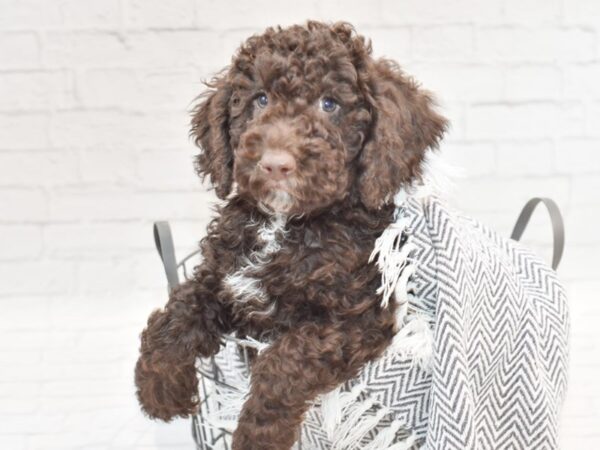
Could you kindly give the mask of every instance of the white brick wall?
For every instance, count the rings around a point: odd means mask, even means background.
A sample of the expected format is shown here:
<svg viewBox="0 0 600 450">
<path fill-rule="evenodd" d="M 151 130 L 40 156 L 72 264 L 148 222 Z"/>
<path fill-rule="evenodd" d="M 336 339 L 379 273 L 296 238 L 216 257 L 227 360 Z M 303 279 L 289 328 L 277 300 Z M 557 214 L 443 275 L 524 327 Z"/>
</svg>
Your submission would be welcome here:
<svg viewBox="0 0 600 450">
<path fill-rule="evenodd" d="M 376 54 L 397 58 L 403 67 L 438 95 L 443 110 L 454 124 L 441 150 L 448 160 L 465 168 L 466 176 L 457 181 L 456 202 L 464 209 L 507 234 L 523 201 L 536 194 L 555 197 L 566 216 L 568 242 L 560 272 L 568 287 L 572 309 L 571 385 L 562 425 L 563 449 L 600 447 L 600 353 L 599 348 L 600 241 L 597 224 L 600 219 L 600 8 L 599 0 L 467 0 L 444 2 L 429 0 L 307 0 L 296 6 L 273 0 L 240 1 L 206 0 L 0 0 L 0 405 L 0 449 L 126 449 L 191 448 L 191 437 L 186 420 L 167 425 L 150 422 L 140 414 L 133 395 L 132 376 L 140 331 L 150 311 L 165 302 L 165 280 L 152 244 L 151 223 L 158 218 L 171 220 L 181 255 L 203 235 L 213 197 L 197 182 L 190 163 L 194 150 L 187 137 L 188 108 L 202 88 L 201 81 L 229 62 L 231 54 L 243 38 L 271 24 L 289 24 L 311 18 L 352 21 L 362 33 L 372 37 Z M 546 219 L 540 213 L 525 239 L 547 256 L 550 233 Z"/>
</svg>

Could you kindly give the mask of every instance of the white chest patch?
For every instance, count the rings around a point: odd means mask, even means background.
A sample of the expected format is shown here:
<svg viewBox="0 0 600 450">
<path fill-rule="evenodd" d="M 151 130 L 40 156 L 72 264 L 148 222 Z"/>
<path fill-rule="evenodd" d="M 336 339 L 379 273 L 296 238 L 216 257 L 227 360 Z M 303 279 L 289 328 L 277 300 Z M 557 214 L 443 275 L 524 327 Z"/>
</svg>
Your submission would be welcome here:
<svg viewBox="0 0 600 450">
<path fill-rule="evenodd" d="M 242 308 L 247 307 L 249 314 L 268 315 L 274 311 L 275 303 L 271 301 L 261 284 L 261 280 L 252 275 L 258 271 L 271 260 L 273 255 L 277 253 L 281 248 L 282 241 L 285 235 L 286 217 L 278 215 L 273 217 L 271 221 L 261 227 L 257 233 L 262 246 L 259 250 L 244 256 L 244 263 L 237 271 L 226 276 L 222 283 L 229 289 Z"/>
</svg>

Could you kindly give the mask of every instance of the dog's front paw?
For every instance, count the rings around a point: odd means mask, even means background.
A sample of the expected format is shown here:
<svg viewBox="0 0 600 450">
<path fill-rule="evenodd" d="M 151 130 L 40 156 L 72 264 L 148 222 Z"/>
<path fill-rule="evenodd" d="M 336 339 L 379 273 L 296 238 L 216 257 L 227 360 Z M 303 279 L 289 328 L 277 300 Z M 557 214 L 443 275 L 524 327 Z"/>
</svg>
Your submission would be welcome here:
<svg viewBox="0 0 600 450">
<path fill-rule="evenodd" d="M 178 365 L 173 363 L 166 354 L 157 351 L 139 357 L 135 371 L 135 381 L 137 388 L 137 396 L 142 408 L 149 417 L 167 421 L 175 417 L 186 417 L 196 412 L 198 404 L 198 381 L 195 368 L 193 364 Z"/>
</svg>

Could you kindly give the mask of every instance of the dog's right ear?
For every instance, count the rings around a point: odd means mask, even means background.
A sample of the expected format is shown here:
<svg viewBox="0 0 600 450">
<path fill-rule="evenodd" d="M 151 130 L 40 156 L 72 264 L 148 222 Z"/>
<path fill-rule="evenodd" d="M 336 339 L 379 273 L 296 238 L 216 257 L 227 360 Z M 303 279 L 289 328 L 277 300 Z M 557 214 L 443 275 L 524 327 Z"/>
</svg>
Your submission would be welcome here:
<svg viewBox="0 0 600 450">
<path fill-rule="evenodd" d="M 195 170 L 203 180 L 208 175 L 219 199 L 225 199 L 230 192 L 233 180 L 233 151 L 230 144 L 229 127 L 229 104 L 232 88 L 224 76 L 207 83 L 208 91 L 200 96 L 199 102 L 193 111 L 190 134 L 201 151 L 195 158 Z"/>
</svg>

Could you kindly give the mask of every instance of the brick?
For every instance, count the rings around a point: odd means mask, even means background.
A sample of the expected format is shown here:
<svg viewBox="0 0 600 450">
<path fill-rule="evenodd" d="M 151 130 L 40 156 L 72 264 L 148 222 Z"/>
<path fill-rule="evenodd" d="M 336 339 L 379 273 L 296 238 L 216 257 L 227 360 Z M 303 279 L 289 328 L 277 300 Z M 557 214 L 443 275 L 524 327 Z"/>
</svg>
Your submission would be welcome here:
<svg viewBox="0 0 600 450">
<path fill-rule="evenodd" d="M 507 27 L 503 28 L 482 28 L 477 31 L 477 49 L 479 58 L 484 61 L 517 62 L 527 63 L 565 61 L 565 62 L 590 61 L 595 59 L 595 36 L 592 31 L 579 29 L 531 28 L 533 29 Z"/>
<path fill-rule="evenodd" d="M 411 60 L 412 56 L 412 42 L 411 31 L 408 27 L 403 28 L 399 27 L 390 28 L 372 27 L 361 27 L 357 31 L 370 40 L 373 48 L 373 56 L 378 57 L 392 58 L 402 66 L 405 61 Z M 368 5 L 368 3 L 363 4 Z"/>
<path fill-rule="evenodd" d="M 368 25 L 380 27 L 381 21 L 381 0 L 374 0 L 369 2 L 365 2 L 361 0 L 330 0 L 323 2 L 316 2 L 316 8 L 318 12 L 312 16 L 321 20 L 333 22 L 338 21 L 346 21 L 356 26 L 359 32 L 369 35 L 365 29 Z M 305 8 L 311 8 L 310 3 Z"/>
<path fill-rule="evenodd" d="M 516 105 L 496 104 L 489 104 L 473 105 L 468 108 L 466 121 L 467 127 L 467 137 L 471 139 L 495 139 L 499 140 L 517 138 L 546 138 L 550 135 L 554 134 L 561 125 L 560 119 L 561 115 L 560 109 L 556 104 L 520 104 Z"/>
<path fill-rule="evenodd" d="M 283 2 L 274 2 L 270 0 L 256 0 L 252 2 L 239 2 L 234 9 L 230 3 L 217 0 L 197 0 L 197 27 L 202 28 L 209 28 L 221 30 L 228 30 L 244 28 L 254 29 L 258 31 L 277 25 L 285 26 L 304 22 L 306 18 L 316 17 L 319 13 L 318 2 L 314 0 L 309 0 L 296 4 L 293 9 Z M 337 15 L 329 20 L 336 20 Z"/>
<path fill-rule="evenodd" d="M 195 9 L 194 0 L 174 0 L 166 2 L 155 1 L 151 2 L 140 0 L 126 0 L 125 5 L 126 26 L 136 28 L 181 28 L 192 27 L 195 22 Z"/>
<path fill-rule="evenodd" d="M 502 71 L 496 67 L 478 66 L 480 65 L 446 64 L 434 63 L 430 64 L 418 64 L 413 66 L 413 75 L 425 88 L 431 91 L 438 97 L 446 101 L 499 101 L 503 99 L 504 83 Z"/>
<path fill-rule="evenodd" d="M 571 204 L 576 205 L 596 205 L 600 203 L 600 197 L 598 194 L 600 191 L 600 176 L 596 175 L 578 175 L 573 177 L 572 183 Z"/>
<path fill-rule="evenodd" d="M 97 66 L 104 67 L 118 65 L 131 65 L 135 59 L 123 37 L 115 32 L 101 31 L 67 31 L 62 30 L 49 32 L 45 35 L 43 59 L 45 66 L 55 68 Z"/>
<path fill-rule="evenodd" d="M 566 244 L 568 245 L 562 259 L 559 274 L 562 280 L 568 281 L 577 280 L 597 280 L 598 268 L 595 262 L 596 258 L 595 255 L 600 254 L 600 246 L 586 244 L 582 245 Z"/>
<path fill-rule="evenodd" d="M 48 216 L 48 212 L 46 196 L 41 190 L 29 189 L 2 189 L 0 192 L 0 222 L 5 223 L 29 221 L 32 222 L 42 222 L 46 220 Z"/>
<path fill-rule="evenodd" d="M 598 157 L 598 143 L 596 140 L 576 139 L 560 140 L 557 145 L 556 164 L 557 170 L 561 173 L 579 173 L 600 172 L 600 157 Z"/>
<path fill-rule="evenodd" d="M 550 141 L 545 140 L 538 142 L 522 142 L 500 143 L 498 147 L 498 156 L 497 165 L 499 175 L 513 175 L 517 176 L 524 175 L 553 175 L 555 166 L 555 153 L 554 144 Z"/>
<path fill-rule="evenodd" d="M 120 9 L 119 0 L 105 0 L 101 1 L 93 0 L 70 0 L 61 2 L 60 9 L 62 14 L 64 25 L 68 28 L 117 28 L 120 24 Z"/>
<path fill-rule="evenodd" d="M 0 73 L 0 97 L 2 101 L 0 105 L 0 111 L 39 110 L 45 110 L 53 108 L 61 108 L 72 106 L 75 102 L 70 86 L 70 78 L 66 72 L 54 71 L 35 71 L 33 72 L 16 72 Z"/>
<path fill-rule="evenodd" d="M 558 204 L 564 207 L 568 203 L 570 184 L 568 177 L 551 176 L 537 178 L 519 178 L 503 179 L 498 177 L 494 178 L 468 179 L 461 181 L 457 186 L 456 199 L 460 207 L 473 213 L 486 212 L 506 212 L 509 217 L 516 219 L 519 209 L 533 196 L 545 196 L 553 198 Z"/>
<path fill-rule="evenodd" d="M 135 263 L 130 260 L 113 260 L 103 261 L 83 261 L 78 263 L 76 275 L 78 293 L 83 294 L 91 294 L 98 293 L 122 295 L 131 291 L 135 287 L 133 281 L 132 276 L 135 270 Z"/>
<path fill-rule="evenodd" d="M 600 4 L 595 0 L 578 0 L 576 1 L 569 1 L 564 3 L 564 16 L 567 23 L 571 24 L 592 26 L 597 28 L 600 20 Z"/>
<path fill-rule="evenodd" d="M 600 99 L 600 83 L 596 80 L 600 79 L 600 63 L 591 63 L 593 64 L 570 65 L 564 68 L 565 78 L 565 96 L 569 98 L 580 99 L 585 98 Z"/>
<path fill-rule="evenodd" d="M 482 2 L 475 0 L 457 0 L 450 2 L 438 2 L 433 8 L 429 3 L 418 0 L 405 0 L 401 2 L 393 0 L 382 0 L 382 23 L 387 24 L 417 25 L 459 23 L 471 23 L 476 22 L 486 24 L 494 24 L 503 22 L 503 7 L 502 2 Z"/>
<path fill-rule="evenodd" d="M 200 180 L 196 174 L 193 167 L 193 156 L 200 151 L 190 146 L 190 151 L 174 150 L 150 150 L 142 152 L 137 159 L 137 178 L 139 185 L 143 188 L 148 190 L 167 189 L 182 189 L 191 190 L 198 189 L 201 185 Z"/>
<path fill-rule="evenodd" d="M 54 147 L 63 148 L 86 149 L 87 153 L 82 154 L 82 177 L 94 178 L 94 170 L 101 172 L 113 162 L 125 162 L 129 158 L 134 158 L 134 150 L 142 148 L 147 149 L 170 148 L 191 145 L 188 138 L 189 122 L 189 114 L 183 111 L 175 112 L 155 112 L 146 114 L 104 110 L 58 111 L 53 118 L 51 142 Z M 117 164 L 111 168 L 120 170 Z M 105 157 L 109 162 L 103 163 Z M 108 153 L 114 152 L 113 157 Z M 92 170 L 88 170 L 91 164 Z"/>
<path fill-rule="evenodd" d="M 24 29 L 35 30 L 62 26 L 62 19 L 61 10 L 56 3 L 36 0 L 2 0 L 0 3 L 0 8 L 3 12 L 0 16 L 0 30 L 22 30 Z"/>
<path fill-rule="evenodd" d="M 47 147 L 49 140 L 48 136 L 49 130 L 49 118 L 46 114 L 30 113 L 0 113 L 0 150 L 42 149 Z"/>
<path fill-rule="evenodd" d="M 451 143 L 444 143 L 440 151 L 444 158 L 450 165 L 455 166 L 459 174 L 457 182 L 458 184 L 463 177 L 475 177 L 493 174 L 495 172 L 496 158 L 496 151 L 494 145 L 488 143 L 468 142 L 453 142 Z"/>
<path fill-rule="evenodd" d="M 0 225 L 0 260 L 31 259 L 36 259 L 40 256 L 42 249 L 42 234 L 40 226 L 18 224 L 20 225 Z"/>
<path fill-rule="evenodd" d="M 528 26 L 540 24 L 558 24 L 561 16 L 561 2 L 558 0 L 505 0 L 504 8 L 505 10 L 505 19 L 507 23 L 515 24 L 516 23 Z"/>
<path fill-rule="evenodd" d="M 600 235 L 597 231 L 597 227 L 600 220 L 600 212 L 599 204 L 592 206 L 582 206 L 569 210 L 565 215 L 565 226 L 568 231 L 569 244 L 585 244 L 600 245 Z"/>
<path fill-rule="evenodd" d="M 466 61 L 473 58 L 474 50 L 474 33 L 471 26 L 457 25 L 447 25 L 449 26 L 419 27 L 413 30 L 412 41 L 412 58 L 416 61 Z"/>
<path fill-rule="evenodd" d="M 67 151 L 24 151 L 0 152 L 0 166 L 3 170 L 0 180 L 0 186 L 21 187 L 44 186 L 56 186 L 80 182 L 77 153 Z"/>
<path fill-rule="evenodd" d="M 600 136 L 600 102 L 589 105 L 586 111 L 585 123 L 585 134 L 592 137 L 596 138 L 596 142 Z"/>
<path fill-rule="evenodd" d="M 118 107 L 140 111 L 145 111 L 159 109 L 174 109 L 182 111 L 189 107 L 193 99 L 206 88 L 200 84 L 200 79 L 195 70 L 189 69 L 165 69 L 145 70 L 123 69 L 92 69 L 82 73 L 78 84 L 82 101 L 88 107 Z M 114 88 L 119 85 L 119 89 Z"/>
<path fill-rule="evenodd" d="M 50 256 L 62 258 L 85 257 L 96 259 L 104 259 L 109 256 L 129 254 L 132 250 L 147 249 L 153 248 L 153 244 L 150 224 L 132 223 L 117 223 L 97 223 L 85 225 L 77 224 L 52 224 L 44 227 L 44 243 L 46 251 Z"/>
<path fill-rule="evenodd" d="M 129 34 L 128 45 L 134 57 L 135 65 L 154 68 L 170 68 L 168 69 L 187 67 L 223 67 L 230 63 L 232 53 L 223 51 L 223 38 L 221 34 L 215 31 L 201 30 L 167 30 L 153 32 L 133 33 Z M 215 29 L 211 26 L 209 30 Z"/>
<path fill-rule="evenodd" d="M 73 273 L 74 268 L 72 263 L 63 261 L 42 261 L 38 262 L 18 261 L 0 262 L 0 279 L 4 280 L 0 288 L 0 296 L 12 295 L 17 294 L 21 295 L 28 294 L 45 294 L 68 293 L 72 285 Z"/>
<path fill-rule="evenodd" d="M 557 68 L 553 66 L 525 66 L 506 69 L 506 97 L 510 100 L 526 101 L 529 100 L 537 100 L 560 99 L 562 94 L 562 78 L 561 71 Z"/>
</svg>

